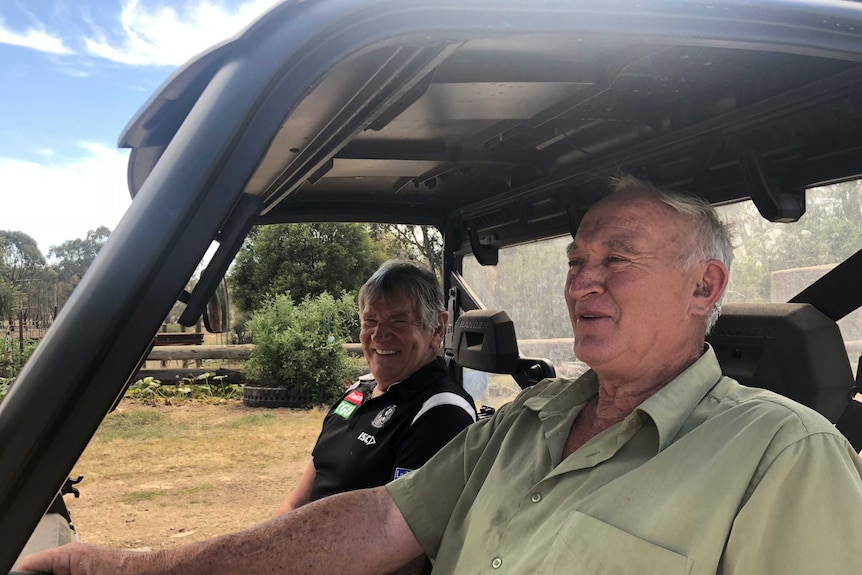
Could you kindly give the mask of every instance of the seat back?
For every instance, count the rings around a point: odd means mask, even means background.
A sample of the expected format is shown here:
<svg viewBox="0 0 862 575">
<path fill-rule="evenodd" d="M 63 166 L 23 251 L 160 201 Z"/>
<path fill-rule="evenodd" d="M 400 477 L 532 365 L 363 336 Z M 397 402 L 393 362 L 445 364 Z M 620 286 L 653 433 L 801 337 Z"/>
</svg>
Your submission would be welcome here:
<svg viewBox="0 0 862 575">
<path fill-rule="evenodd" d="M 745 385 L 771 390 L 815 409 L 835 424 L 847 406 L 854 380 L 843 339 L 836 323 L 809 304 L 789 304 L 727 304 L 707 340 L 714 348 L 723 373 Z"/>
</svg>

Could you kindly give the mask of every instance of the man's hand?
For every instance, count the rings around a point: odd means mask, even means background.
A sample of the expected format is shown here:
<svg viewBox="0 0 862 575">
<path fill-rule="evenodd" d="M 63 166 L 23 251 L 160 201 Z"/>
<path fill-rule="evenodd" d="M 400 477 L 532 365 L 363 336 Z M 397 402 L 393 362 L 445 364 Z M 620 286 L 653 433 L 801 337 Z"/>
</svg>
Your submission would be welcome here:
<svg viewBox="0 0 862 575">
<path fill-rule="evenodd" d="M 15 569 L 22 571 L 29 571 L 51 573 L 58 575 L 90 575 L 98 573 L 127 573 L 128 562 L 124 561 L 131 555 L 143 555 L 138 553 L 78 543 L 71 543 L 64 546 L 35 553 L 22 558 Z"/>
</svg>

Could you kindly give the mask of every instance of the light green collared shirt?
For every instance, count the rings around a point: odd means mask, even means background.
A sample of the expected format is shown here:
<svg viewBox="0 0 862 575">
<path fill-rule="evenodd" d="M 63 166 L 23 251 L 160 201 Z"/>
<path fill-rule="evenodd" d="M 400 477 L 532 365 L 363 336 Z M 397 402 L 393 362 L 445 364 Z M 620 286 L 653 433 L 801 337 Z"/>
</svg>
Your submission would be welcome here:
<svg viewBox="0 0 862 575">
<path fill-rule="evenodd" d="M 591 440 L 563 461 L 561 455 L 574 419 L 599 387 L 593 371 L 577 379 L 551 379 L 525 391 L 493 417 L 470 426 L 420 469 L 386 486 L 434 565 L 434 574 L 663 574 L 828 574 L 862 573 L 862 460 L 827 420 L 815 412 L 776 394 L 743 386 L 724 376 L 710 347 L 701 358 L 622 421 Z"/>
</svg>

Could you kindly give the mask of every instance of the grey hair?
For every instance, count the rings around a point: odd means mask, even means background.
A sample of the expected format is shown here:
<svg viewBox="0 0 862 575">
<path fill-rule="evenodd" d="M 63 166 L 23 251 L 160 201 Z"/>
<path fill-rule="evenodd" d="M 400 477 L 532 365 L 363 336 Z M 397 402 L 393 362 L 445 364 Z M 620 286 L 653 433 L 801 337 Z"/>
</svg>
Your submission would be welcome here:
<svg viewBox="0 0 862 575">
<path fill-rule="evenodd" d="M 415 310 L 419 315 L 425 328 L 433 329 L 439 326 L 439 313 L 444 310 L 442 290 L 435 274 L 426 268 L 406 260 L 390 260 L 383 263 L 359 290 L 358 301 L 360 316 L 365 306 L 396 296 L 404 296 L 413 301 Z"/>
<path fill-rule="evenodd" d="M 734 256 L 730 229 L 719 217 L 715 209 L 706 201 L 699 197 L 670 190 L 661 189 L 650 183 L 630 175 L 624 175 L 610 180 L 610 189 L 612 193 L 628 191 L 642 191 L 651 195 L 677 212 L 693 221 L 694 225 L 694 232 L 689 238 L 687 248 L 682 255 L 680 263 L 687 268 L 693 265 L 711 260 L 716 260 L 722 263 L 730 270 Z M 719 317 L 724 296 L 723 295 L 715 304 L 707 317 L 706 332 L 708 334 Z"/>
</svg>

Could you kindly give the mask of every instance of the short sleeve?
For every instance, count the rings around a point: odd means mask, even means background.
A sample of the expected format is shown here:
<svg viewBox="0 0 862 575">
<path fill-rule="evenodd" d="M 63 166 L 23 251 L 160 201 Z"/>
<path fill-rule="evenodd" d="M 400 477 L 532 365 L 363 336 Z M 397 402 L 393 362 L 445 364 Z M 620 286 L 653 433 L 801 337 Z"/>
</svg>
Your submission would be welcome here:
<svg viewBox="0 0 862 575">
<path fill-rule="evenodd" d="M 491 440 L 497 423 L 505 413 L 506 405 L 492 418 L 481 420 L 467 427 L 420 468 L 390 483 L 385 486 L 419 542 L 429 557 L 435 559 L 446 526 L 458 506 L 469 507 L 470 502 L 463 499 L 465 487 L 477 463 Z"/>
<path fill-rule="evenodd" d="M 736 517 L 726 546 L 719 573 L 738 575 L 754 573 L 780 573 L 784 575 L 819 573 L 856 573 L 862 571 L 862 460 L 842 437 L 829 433 L 819 433 L 799 440 L 785 447 L 769 466 Z"/>
</svg>

